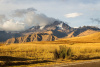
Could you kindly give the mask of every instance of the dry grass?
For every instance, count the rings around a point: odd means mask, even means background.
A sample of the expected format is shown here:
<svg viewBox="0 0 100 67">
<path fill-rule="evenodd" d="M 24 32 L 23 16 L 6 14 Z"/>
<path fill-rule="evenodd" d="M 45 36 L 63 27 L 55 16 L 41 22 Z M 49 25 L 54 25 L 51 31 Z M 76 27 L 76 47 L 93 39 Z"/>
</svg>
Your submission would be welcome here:
<svg viewBox="0 0 100 67">
<path fill-rule="evenodd" d="M 73 54 L 77 57 L 75 58 L 74 56 L 74 59 L 77 59 L 78 58 L 80 59 L 77 60 L 84 59 L 93 59 L 94 57 L 94 59 L 98 58 L 99 60 L 100 56 L 100 43 L 76 43 L 78 44 L 70 45 L 69 46 L 72 50 Z M 81 56 L 85 56 L 83 58 L 79 58 L 80 57 Z"/>
<path fill-rule="evenodd" d="M 38 59 L 49 59 L 53 58 L 53 53 L 54 49 L 55 49 L 59 46 L 55 45 L 44 45 L 40 44 L 42 45 L 34 44 L 10 44 L 12 45 L 5 46 L 1 46 L 0 49 L 0 55 L 3 56 L 7 56 L 20 57 L 25 58 Z"/>
<path fill-rule="evenodd" d="M 34 62 L 32 60 L 36 61 L 40 61 L 40 60 L 42 61 L 47 60 L 51 61 L 49 60 L 54 60 L 54 53 L 55 49 L 59 50 L 60 48 L 59 46 L 63 45 L 69 47 L 67 48 L 71 48 L 71 50 L 73 53 L 73 57 L 71 59 L 77 60 L 92 59 L 99 59 L 100 57 L 100 43 L 76 43 L 72 45 L 68 44 L 64 43 L 66 44 L 58 44 L 58 42 L 53 43 L 55 44 L 51 43 L 52 44 L 48 43 L 49 44 L 45 43 L 41 42 L 44 44 L 37 43 L 39 44 L 35 43 L 34 44 L 32 43 L 28 43 L 24 44 L 26 43 L 18 44 L 12 44 L 5 46 L 6 45 L 0 46 L 0 57 L 3 56 L 17 57 L 24 58 L 33 59 L 29 61 L 20 61 L 14 60 L 16 61 L 12 61 L 9 63 L 14 63 L 18 64 L 19 62 L 24 64 L 26 63 L 30 63 Z M 4 63 L 3 61 L 2 63 Z M 44 63 L 46 63 L 45 61 Z"/>
<path fill-rule="evenodd" d="M 57 49 L 59 50 L 59 46 L 62 45 L 67 45 L 65 46 L 70 47 L 74 55 L 78 56 L 81 55 L 89 55 L 89 57 L 93 57 L 100 56 L 100 43 L 76 43 L 72 45 L 68 44 L 64 43 L 66 44 L 58 44 L 58 41 L 56 45 L 56 43 L 54 44 L 47 43 L 49 44 L 46 43 L 42 44 L 37 43 L 39 44 L 30 44 L 32 43 L 27 44 L 29 43 L 25 44 L 26 43 L 20 44 L 13 44 L 5 46 L 5 45 L 0 47 L 0 56 L 8 56 L 19 57 L 24 58 L 39 59 L 53 59 L 54 58 L 54 54 L 53 54 L 56 48 Z"/>
</svg>

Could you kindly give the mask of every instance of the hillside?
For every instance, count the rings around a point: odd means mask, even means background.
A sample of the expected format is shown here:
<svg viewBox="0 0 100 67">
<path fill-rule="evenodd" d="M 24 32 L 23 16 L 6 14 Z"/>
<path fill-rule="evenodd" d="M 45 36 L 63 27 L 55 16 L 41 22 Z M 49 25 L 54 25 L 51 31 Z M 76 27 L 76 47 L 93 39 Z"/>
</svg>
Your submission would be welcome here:
<svg viewBox="0 0 100 67">
<path fill-rule="evenodd" d="M 67 38 L 73 37 L 77 37 L 89 35 L 97 32 L 100 32 L 100 29 L 96 27 L 90 26 L 82 26 L 84 27 L 80 27 L 75 30 L 69 34 L 68 34 Z"/>
<path fill-rule="evenodd" d="M 53 41 L 57 39 L 57 37 L 51 34 L 45 33 L 33 33 L 35 34 L 26 35 L 22 37 L 12 38 L 7 40 L 6 42 L 7 44 L 10 43 L 22 43 L 27 42 L 40 41 Z"/>
<path fill-rule="evenodd" d="M 94 33 L 90 35 L 78 37 L 68 38 L 63 39 L 66 40 L 77 42 L 100 42 L 100 32 L 96 32 L 98 33 Z"/>
<path fill-rule="evenodd" d="M 82 32 L 76 36 L 75 35 L 74 36 L 75 32 L 70 32 L 72 33 L 68 34 L 67 38 L 76 37 L 84 36 L 88 35 L 99 32 L 100 31 L 96 31 L 94 30 L 89 29 L 87 30 L 83 32 Z"/>
</svg>

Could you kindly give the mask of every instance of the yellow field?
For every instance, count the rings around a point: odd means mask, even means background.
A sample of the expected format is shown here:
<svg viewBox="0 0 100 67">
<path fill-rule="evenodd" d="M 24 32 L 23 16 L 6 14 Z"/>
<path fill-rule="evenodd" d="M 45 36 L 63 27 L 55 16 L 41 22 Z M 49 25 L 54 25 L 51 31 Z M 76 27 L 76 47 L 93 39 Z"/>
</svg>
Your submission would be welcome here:
<svg viewBox="0 0 100 67">
<path fill-rule="evenodd" d="M 100 43 L 76 43 L 72 45 L 68 44 L 64 43 L 66 44 L 53 43 L 55 44 L 51 43 L 52 44 L 48 43 L 49 44 L 41 42 L 44 44 L 38 44 L 40 43 L 36 44 L 37 43 L 33 44 L 31 43 L 27 44 L 29 43 L 24 44 L 26 43 L 20 44 L 13 44 L 5 46 L 5 45 L 0 47 L 0 56 L 8 56 L 19 57 L 24 58 L 39 59 L 53 59 L 54 58 L 54 54 L 53 54 L 56 48 L 57 49 L 59 50 L 59 46 L 62 45 L 66 45 L 66 47 L 70 47 L 74 55 L 78 56 L 81 55 L 88 55 L 91 59 L 91 57 L 95 57 L 100 56 Z"/>
<path fill-rule="evenodd" d="M 35 43 L 34 44 L 32 43 L 31 43 L 27 44 L 29 43 L 25 44 L 26 43 L 20 44 L 13 44 L 5 46 L 5 45 L 0 47 L 0 56 L 7 56 L 14 57 L 25 58 L 37 60 L 54 60 L 54 53 L 55 49 L 58 49 L 59 51 L 59 46 L 63 45 L 61 46 L 63 46 L 67 45 L 65 46 L 70 47 L 73 53 L 74 57 L 71 58 L 77 60 L 88 59 L 86 60 L 91 59 L 97 59 L 95 58 L 99 59 L 100 57 L 100 43 L 76 43 L 72 45 L 68 44 L 64 43 L 66 44 L 52 43 L 50 44 L 49 42 L 49 44 L 41 42 L 44 44 L 41 44 L 37 43 L 39 44 Z M 17 61 L 16 58 L 15 60 Z"/>
<path fill-rule="evenodd" d="M 0 49 L 0 55 L 3 56 L 7 56 L 20 57 L 25 58 L 38 59 L 49 59 L 53 58 L 53 53 L 51 53 L 55 50 L 54 49 L 58 48 L 58 45 L 51 45 L 45 44 L 47 45 L 41 44 L 10 44 L 12 45 L 5 46 L 1 46 Z"/>
</svg>

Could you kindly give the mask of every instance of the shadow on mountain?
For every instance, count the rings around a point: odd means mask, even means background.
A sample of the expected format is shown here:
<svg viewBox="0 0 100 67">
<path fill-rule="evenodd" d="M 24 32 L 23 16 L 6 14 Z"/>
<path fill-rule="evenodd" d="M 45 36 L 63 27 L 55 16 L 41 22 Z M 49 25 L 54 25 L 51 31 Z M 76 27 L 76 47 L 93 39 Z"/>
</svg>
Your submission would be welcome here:
<svg viewBox="0 0 100 67">
<path fill-rule="evenodd" d="M 61 38 L 67 36 L 67 34 L 66 33 L 55 30 L 52 30 L 54 36 L 55 36 L 59 38 Z"/>
<path fill-rule="evenodd" d="M 4 31 L 0 31 L 0 42 L 3 42 L 10 38 L 15 37 L 19 37 L 23 35 L 19 33 L 12 33 L 10 32 L 8 33 Z"/>
<path fill-rule="evenodd" d="M 0 56 L 0 61 L 3 61 L 1 62 L 0 63 L 0 67 L 15 66 L 22 65 L 27 65 L 32 64 L 43 63 L 52 62 L 54 61 L 44 60 L 39 60 L 29 59 L 16 57 L 6 56 Z"/>
<path fill-rule="evenodd" d="M 73 35 L 76 36 L 83 32 L 87 30 L 91 30 L 100 31 L 100 29 L 96 27 L 90 26 L 82 26 L 84 27 L 80 27 L 74 31 Z"/>
</svg>

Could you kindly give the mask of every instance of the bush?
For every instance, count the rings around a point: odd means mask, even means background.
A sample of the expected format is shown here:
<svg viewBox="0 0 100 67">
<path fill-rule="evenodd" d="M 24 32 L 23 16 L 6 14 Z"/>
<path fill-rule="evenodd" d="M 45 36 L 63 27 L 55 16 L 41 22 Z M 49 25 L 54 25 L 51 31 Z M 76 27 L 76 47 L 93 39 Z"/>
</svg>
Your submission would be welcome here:
<svg viewBox="0 0 100 67">
<path fill-rule="evenodd" d="M 56 59 L 61 58 L 65 59 L 66 58 L 71 58 L 72 54 L 71 49 L 66 47 L 67 46 L 59 46 L 60 49 L 58 50 L 56 49 L 54 53 L 54 58 Z"/>
</svg>

